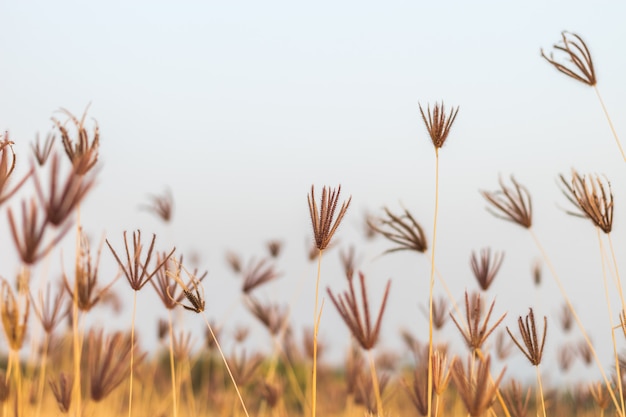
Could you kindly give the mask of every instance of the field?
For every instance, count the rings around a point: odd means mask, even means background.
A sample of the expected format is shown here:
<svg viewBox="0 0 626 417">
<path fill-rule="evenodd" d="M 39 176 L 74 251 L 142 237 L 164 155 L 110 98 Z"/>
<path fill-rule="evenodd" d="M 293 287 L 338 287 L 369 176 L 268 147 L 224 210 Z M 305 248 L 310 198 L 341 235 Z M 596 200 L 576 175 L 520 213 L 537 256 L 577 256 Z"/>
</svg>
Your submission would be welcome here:
<svg viewBox="0 0 626 417">
<path fill-rule="evenodd" d="M 623 112 L 601 93 L 591 44 L 583 33 L 563 32 L 534 57 L 543 65 L 544 77 L 569 87 L 602 119 L 593 143 L 532 148 L 494 143 L 469 156 L 463 170 L 446 159 L 459 143 L 464 118 L 482 110 L 448 101 L 415 100 L 413 119 L 428 158 L 407 169 L 408 151 L 366 138 L 355 147 L 329 140 L 283 142 L 259 135 L 267 154 L 226 134 L 210 143 L 214 153 L 205 158 L 201 141 L 169 139 L 165 158 L 146 140 L 122 143 L 97 115 L 98 101 L 81 111 L 62 107 L 51 115 L 51 130 L 28 144 L 7 125 L 0 137 L 0 210 L 4 265 L 0 273 L 0 313 L 4 337 L 0 345 L 0 416 L 192 416 L 323 417 L 477 416 L 626 416 L 626 299 L 621 278 L 624 240 L 618 234 L 622 178 L 612 181 L 602 172 L 567 171 L 556 175 L 552 193 L 557 206 L 550 218 L 544 194 L 535 195 L 536 178 L 527 183 L 528 173 L 549 171 L 546 160 L 568 163 L 570 146 L 575 157 L 605 155 L 624 164 L 626 155 L 618 133 Z M 287 193 L 264 178 L 274 176 L 296 183 L 298 161 L 313 160 L 318 170 L 306 176 L 337 179 L 336 183 L 308 183 L 297 192 L 302 216 L 293 216 L 293 186 Z M 496 172 L 482 188 L 466 191 L 466 185 L 483 174 L 480 166 L 500 157 L 502 167 L 526 165 L 522 173 Z M 164 114 L 142 126 L 132 111 L 128 119 L 149 138 L 172 135 L 157 128 L 170 121 Z M 566 115 L 575 105 L 551 117 L 574 129 L 589 130 L 589 120 Z M 524 110 L 514 107 L 516 125 L 532 124 L 543 103 Z M 367 208 L 369 188 L 404 201 Z M 177 170 L 187 183 L 149 194 L 163 182 L 155 171 L 170 179 Z M 189 243 L 204 234 L 220 249 L 211 253 Z M 251 196 L 240 197 L 236 173 L 250 182 Z M 273 231 L 260 244 L 247 240 L 256 228 Z M 134 212 L 111 229 L 106 214 Z M 280 235 L 306 234 L 306 249 Z M 204 175 L 205 164 L 230 166 L 216 175 Z M 188 121 L 200 113 L 170 123 L 189 135 Z M 458 259 L 453 250 L 473 246 L 467 258 Z M 478 210 L 491 224 L 476 231 Z M 245 123 L 235 117 L 230 127 L 235 132 Z M 502 125 L 487 113 L 484 124 Z M 352 188 L 360 174 L 368 185 Z M 98 189 L 115 190 L 104 200 Z M 396 180 L 389 172 L 412 173 Z M 189 196 L 188 189 L 197 194 L 198 208 Z M 149 221 L 128 227 L 138 216 Z M 276 167 L 269 152 L 285 163 Z M 464 200 L 470 191 L 481 201 Z M 115 184 L 121 178 L 132 191 Z M 229 231 L 214 236 L 206 230 Z M 324 97 L 331 111 L 333 99 Z"/>
</svg>

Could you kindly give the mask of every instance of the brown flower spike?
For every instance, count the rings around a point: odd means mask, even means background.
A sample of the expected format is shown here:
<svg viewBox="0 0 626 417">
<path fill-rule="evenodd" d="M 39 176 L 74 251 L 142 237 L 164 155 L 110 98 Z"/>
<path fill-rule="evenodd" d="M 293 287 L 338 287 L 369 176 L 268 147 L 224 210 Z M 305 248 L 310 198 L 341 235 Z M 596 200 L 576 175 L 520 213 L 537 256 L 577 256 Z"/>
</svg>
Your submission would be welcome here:
<svg viewBox="0 0 626 417">
<path fill-rule="evenodd" d="M 443 102 L 440 104 L 436 103 L 431 113 L 430 104 L 427 109 L 427 115 L 424 111 L 421 104 L 419 104 L 420 112 L 434 146 L 436 150 L 442 147 L 447 138 L 451 127 L 458 113 L 459 107 L 452 108 L 448 116 L 446 116 Z"/>
<path fill-rule="evenodd" d="M 486 200 L 494 206 L 494 209 L 488 207 L 487 210 L 496 217 L 515 223 L 525 228 L 530 228 L 532 225 L 532 204 L 530 194 L 526 188 L 520 184 L 511 175 L 511 181 L 513 184 L 513 188 L 507 187 L 501 179 L 499 181 L 501 189 L 494 192 L 481 191 L 481 193 Z"/>
<path fill-rule="evenodd" d="M 73 142 L 71 135 L 66 126 L 67 122 L 61 123 L 57 118 L 52 118 L 52 120 L 60 132 L 63 145 L 66 153 L 71 161 L 74 165 L 80 164 L 81 168 L 78 174 L 82 175 L 86 173 L 94 167 L 98 159 L 99 137 L 99 125 L 95 123 L 92 140 L 89 143 L 89 134 L 85 126 L 85 120 L 88 107 L 80 120 L 66 109 L 59 110 L 65 114 L 75 127 L 77 137 Z"/>
<path fill-rule="evenodd" d="M 464 338 L 468 347 L 473 351 L 480 349 L 485 341 L 488 337 L 502 321 L 506 315 L 506 312 L 498 319 L 494 325 L 489 328 L 489 320 L 495 304 L 495 301 L 492 302 L 481 326 L 480 321 L 482 313 L 480 293 L 473 297 L 471 303 L 468 293 L 465 291 L 465 298 L 467 330 L 463 329 L 455 317 L 450 313 L 452 319 Z"/>
<path fill-rule="evenodd" d="M 503 369 L 498 377 L 493 382 L 489 372 L 490 366 L 490 356 L 485 357 L 487 358 L 478 360 L 478 369 L 473 370 L 471 365 L 472 361 L 468 361 L 467 371 L 461 361 L 456 361 L 452 367 L 452 377 L 457 388 L 458 393 L 462 400 L 470 416 L 475 417 L 483 416 L 493 403 L 500 382 L 504 374 L 505 370 Z"/>
<path fill-rule="evenodd" d="M 504 257 L 504 252 L 496 252 L 492 258 L 490 248 L 483 248 L 480 253 L 480 259 L 474 251 L 473 251 L 470 262 L 473 273 L 483 291 L 486 291 L 491 285 L 502 264 Z"/>
<path fill-rule="evenodd" d="M 359 308 L 353 280 L 348 281 L 349 287 L 349 291 L 335 297 L 328 287 L 327 292 L 342 318 L 356 339 L 363 349 L 368 350 L 374 347 L 378 339 L 383 314 L 385 309 L 391 283 L 390 279 L 387 284 L 376 322 L 372 328 L 369 305 L 365 283 L 365 278 L 363 273 L 359 272 L 359 277 L 361 289 L 361 293 L 362 313 Z"/>
<path fill-rule="evenodd" d="M 563 175 L 559 175 L 563 186 L 562 191 L 565 196 L 579 211 L 565 211 L 571 215 L 589 219 L 598 227 L 608 234 L 612 231 L 613 212 L 614 204 L 610 181 L 603 182 L 598 175 L 586 177 L 582 176 L 572 169 L 572 176 L 571 181 L 567 181 Z"/>
<path fill-rule="evenodd" d="M 538 366 L 541 362 L 547 331 L 547 319 L 544 315 L 544 327 L 543 334 L 540 342 L 537 332 L 533 310 L 530 307 L 529 313 L 526 317 L 525 322 L 520 315 L 518 320 L 518 324 L 524 346 L 515 338 L 507 325 L 507 331 L 517 346 L 527 358 L 533 366 Z"/>
<path fill-rule="evenodd" d="M 549 57 L 541 49 L 541 56 L 558 70 L 568 76 L 589 86 L 596 86 L 597 80 L 590 52 L 582 38 L 576 34 L 565 31 L 561 33 L 562 39 L 562 44 L 555 44 L 553 48 L 564 55 L 566 61 L 570 61 L 564 64 L 557 61 L 551 52 Z"/>
<path fill-rule="evenodd" d="M 378 220 L 378 224 L 368 219 L 370 228 L 379 233 L 389 240 L 400 245 L 384 252 L 388 253 L 405 250 L 413 250 L 417 252 L 424 253 L 428 247 L 425 235 L 423 229 L 407 209 L 404 209 L 404 214 L 398 215 L 392 213 L 388 208 L 383 208 L 388 218 L 382 218 Z"/>
<path fill-rule="evenodd" d="M 310 195 L 308 197 L 308 201 L 316 246 L 319 251 L 322 251 L 328 247 L 332 238 L 344 216 L 351 201 L 351 196 L 347 201 L 343 203 L 335 219 L 335 215 L 336 209 L 338 204 L 341 186 L 334 189 L 323 187 L 321 201 L 319 209 L 315 199 L 314 185 L 312 186 Z"/>
</svg>

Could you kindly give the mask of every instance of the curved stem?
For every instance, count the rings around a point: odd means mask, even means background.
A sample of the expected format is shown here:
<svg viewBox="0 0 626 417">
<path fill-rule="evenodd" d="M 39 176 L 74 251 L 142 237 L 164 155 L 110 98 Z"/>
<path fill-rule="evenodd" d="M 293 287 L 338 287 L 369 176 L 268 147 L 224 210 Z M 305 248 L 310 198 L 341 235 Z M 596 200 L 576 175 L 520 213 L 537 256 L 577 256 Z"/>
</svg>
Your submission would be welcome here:
<svg viewBox="0 0 626 417">
<path fill-rule="evenodd" d="M 177 394 L 177 390 L 175 370 L 174 360 L 173 343 L 173 327 L 172 310 L 168 308 L 169 328 L 169 347 L 170 367 L 172 387 L 173 417 L 178 417 Z"/>
<path fill-rule="evenodd" d="M 619 357 L 617 349 L 617 344 L 614 329 L 615 329 L 614 322 L 612 318 L 612 311 L 608 287 L 608 283 L 605 265 L 606 256 L 600 233 L 600 229 L 596 227 L 597 234 L 600 251 L 602 271 L 603 280 L 610 325 L 612 330 L 611 333 L 613 349 L 617 379 L 618 390 L 620 394 L 622 416 L 624 413 L 624 407 L 623 390 L 621 374 Z"/>
<path fill-rule="evenodd" d="M 594 90 L 600 102 L 603 111 L 606 117 L 613 135 L 622 157 L 626 163 L 626 155 L 622 147 L 616 131 L 614 127 L 603 100 L 596 85 L 594 85 Z"/>
<path fill-rule="evenodd" d="M 560 279 L 557 274 L 551 261 L 532 228 L 528 228 L 529 231 L 535 243 L 542 255 L 564 299 L 582 334 L 584 339 L 592 354 L 605 383 L 619 416 L 624 417 L 615 394 L 608 379 L 595 349 L 585 329 L 566 292 Z"/>
<path fill-rule="evenodd" d="M 242 407 L 246 416 L 246 417 L 250 417 L 243 398 L 226 359 L 219 342 L 213 331 L 213 330 L 205 314 L 202 314 L 203 317 L 208 329 L 210 332 L 213 339 L 222 359 L 230 378 L 233 384 L 238 397 Z"/>
</svg>

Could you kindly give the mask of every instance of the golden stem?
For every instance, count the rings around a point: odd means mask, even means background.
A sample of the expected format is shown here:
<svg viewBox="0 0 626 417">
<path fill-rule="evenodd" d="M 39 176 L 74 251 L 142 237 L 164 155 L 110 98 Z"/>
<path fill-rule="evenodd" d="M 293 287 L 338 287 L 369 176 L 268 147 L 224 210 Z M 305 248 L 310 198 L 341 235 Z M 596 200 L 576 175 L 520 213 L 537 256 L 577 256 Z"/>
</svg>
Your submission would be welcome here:
<svg viewBox="0 0 626 417">
<path fill-rule="evenodd" d="M 172 310 L 168 308 L 169 328 L 169 347 L 170 367 L 172 386 L 173 415 L 173 417 L 178 417 L 177 394 L 177 388 L 175 370 L 174 360 L 173 343 L 173 327 Z"/>
<path fill-rule="evenodd" d="M 538 365 L 534 368 L 536 368 L 537 377 L 539 394 L 540 396 L 542 409 L 543 413 L 543 417 L 547 417 L 546 412 L 544 398 L 542 386 L 541 376 L 540 375 L 539 367 Z"/>
<path fill-rule="evenodd" d="M 314 317 L 313 342 L 313 358 L 312 381 L 312 396 L 311 403 L 312 417 L 316 417 L 316 407 L 317 385 L 317 339 L 319 327 L 318 324 L 318 308 L 319 286 L 321 271 L 321 263 L 323 251 L 321 248 L 318 252 L 318 257 L 317 274 L 315 292 Z"/>
<path fill-rule="evenodd" d="M 128 403 L 129 401 L 128 410 L 128 417 L 132 417 L 132 397 L 133 391 L 134 359 L 134 344 L 135 322 L 136 311 L 137 297 L 137 291 L 133 291 L 134 295 L 133 302 L 133 309 L 131 323 L 131 348 L 130 367 L 129 396 Z"/>
<path fill-rule="evenodd" d="M 41 362 L 40 372 L 38 384 L 37 397 L 37 403 L 36 416 L 39 417 L 41 413 L 41 408 L 43 399 L 43 395 L 45 384 L 45 379 L 47 363 L 47 355 L 49 344 L 49 334 L 46 332 L 44 332 L 43 350 Z"/>
<path fill-rule="evenodd" d="M 535 243 L 542 255 L 558 287 L 583 336 L 583 337 L 591 352 L 607 387 L 619 416 L 625 417 L 620 408 L 617 399 L 600 361 L 595 349 L 585 329 L 566 292 L 560 279 L 557 274 L 551 261 L 532 228 L 528 228 L 529 231 Z"/>
<path fill-rule="evenodd" d="M 380 389 L 379 385 L 376 371 L 375 366 L 375 362 L 371 350 L 368 350 L 368 354 L 370 365 L 370 369 L 372 381 L 372 385 L 374 392 L 376 401 L 377 411 L 378 416 L 382 417 L 384 416 L 383 412 L 382 401 L 380 393 Z"/>
<path fill-rule="evenodd" d="M 213 331 L 213 330 L 205 314 L 202 314 L 205 322 L 209 330 L 222 359 L 236 392 L 242 407 L 246 416 L 246 417 L 250 417 L 243 399 L 237 384 L 223 352 L 219 342 Z"/>
<path fill-rule="evenodd" d="M 618 389 L 620 394 L 622 415 L 624 415 L 624 407 L 623 390 L 620 366 L 619 358 L 617 349 L 616 340 L 614 329 L 614 322 L 612 318 L 612 311 L 608 288 L 608 283 L 605 265 L 606 255 L 600 233 L 600 229 L 596 227 L 597 234 L 601 258 L 602 273 L 606 300 L 610 324 L 612 330 L 611 333 L 613 348 Z"/>
<path fill-rule="evenodd" d="M 432 393 L 433 389 L 432 370 L 433 342 L 433 297 L 434 283 L 435 261 L 436 235 L 437 228 L 438 206 L 439 184 L 439 163 L 438 148 L 435 147 L 436 160 L 435 179 L 435 206 L 434 213 L 433 232 L 431 256 L 431 265 L 429 289 L 429 343 L 428 366 L 427 391 L 428 398 L 427 415 L 432 416 Z"/>
<path fill-rule="evenodd" d="M 626 163 L 626 155 L 622 147 L 616 131 L 607 110 L 598 88 L 597 85 L 594 85 L 594 90 L 600 102 L 603 111 L 607 119 L 610 128 L 620 152 L 623 159 Z"/>
</svg>

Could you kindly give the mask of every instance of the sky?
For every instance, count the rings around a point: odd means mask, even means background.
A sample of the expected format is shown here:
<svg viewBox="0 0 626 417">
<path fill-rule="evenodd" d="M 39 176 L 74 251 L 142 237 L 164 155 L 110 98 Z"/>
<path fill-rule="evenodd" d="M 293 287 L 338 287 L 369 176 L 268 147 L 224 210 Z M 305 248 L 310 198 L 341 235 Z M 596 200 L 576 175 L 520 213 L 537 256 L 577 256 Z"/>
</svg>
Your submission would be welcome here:
<svg viewBox="0 0 626 417">
<path fill-rule="evenodd" d="M 89 104 L 88 120 L 97 120 L 101 132 L 100 167 L 97 184 L 81 208 L 81 223 L 95 241 L 104 234 L 120 250 L 123 230 L 157 234 L 157 247 L 200 256 L 199 266 L 209 272 L 205 285 L 208 316 L 231 327 L 241 324 L 257 325 L 239 301 L 238 280 L 224 261 L 226 251 L 236 251 L 246 260 L 263 258 L 267 240 L 280 239 L 286 247 L 276 266 L 283 276 L 258 292 L 260 299 L 292 304 L 295 327 L 311 326 L 316 266 L 305 258 L 312 232 L 306 200 L 311 186 L 341 186 L 344 199 L 352 196 L 351 206 L 337 237 L 340 247 L 355 246 L 373 298 L 378 300 L 387 279 L 393 279 L 380 348 L 400 348 L 399 328 L 407 328 L 425 339 L 428 324 L 419 308 L 428 302 L 429 258 L 408 252 L 379 256 L 392 245 L 381 238 L 369 243 L 362 237 L 365 212 L 381 215 L 385 206 L 395 211 L 408 207 L 432 239 L 435 186 L 435 154 L 418 109 L 438 102 L 461 107 L 446 144 L 440 151 L 440 191 L 436 264 L 459 302 L 465 289 L 476 290 L 469 266 L 470 253 L 486 246 L 506 253 L 504 264 L 487 298 L 496 298 L 495 314 L 509 313 L 503 324 L 515 329 L 516 319 L 531 307 L 549 316 L 547 354 L 554 361 L 556 346 L 581 334 L 562 335 L 555 315 L 563 302 L 546 268 L 540 289 L 532 287 L 530 269 L 539 252 L 526 230 L 491 217 L 478 190 L 497 190 L 499 177 L 513 176 L 531 191 L 537 233 L 607 365 L 610 361 L 610 334 L 604 298 L 597 234 L 589 222 L 564 215 L 567 203 L 558 188 L 557 177 L 574 167 L 581 172 L 604 174 L 611 182 L 616 199 L 613 243 L 619 256 L 626 246 L 621 218 L 625 168 L 593 89 L 563 76 L 540 57 L 540 48 L 550 50 L 564 29 L 581 35 L 591 50 L 600 92 L 618 133 L 626 131 L 626 58 L 619 52 L 626 35 L 624 3 L 572 1 L 507 3 L 494 1 L 288 2 L 121 2 L 36 1 L 0 3 L 0 126 L 15 142 L 19 172 L 28 170 L 30 145 L 38 133 L 44 137 L 61 107 L 81 116 Z M 320 331 L 329 348 L 329 357 L 339 361 L 349 343 L 347 331 L 327 299 Z M 150 288 L 139 293 L 139 326 L 146 341 L 154 340 L 155 319 L 164 316 Z M 174 220 L 168 226 L 138 207 L 169 187 L 175 198 Z M 340 292 L 346 288 L 336 250 L 326 252 L 322 266 L 321 288 Z M 14 275 L 19 265 L 0 212 L 2 277 Z M 117 272 L 113 257 L 105 250 L 102 255 L 102 279 Z M 466 355 L 451 321 L 444 332 L 454 339 L 456 352 Z M 184 318 L 201 343 L 203 321 Z M 113 288 L 128 301 L 133 294 L 122 279 Z M 251 337 L 259 347 L 269 345 L 265 333 L 257 328 Z M 529 371 L 519 352 L 509 373 Z M 575 378 L 598 378 L 597 370 L 574 369 Z M 54 254 L 45 269 L 59 270 L 64 255 Z M 126 307 L 117 325 L 126 327 L 132 310 Z M 565 377 L 555 372 L 549 376 L 555 381 Z M 30 183 L 20 196 L 33 192 Z M 438 282 L 434 293 L 445 294 Z"/>
</svg>

